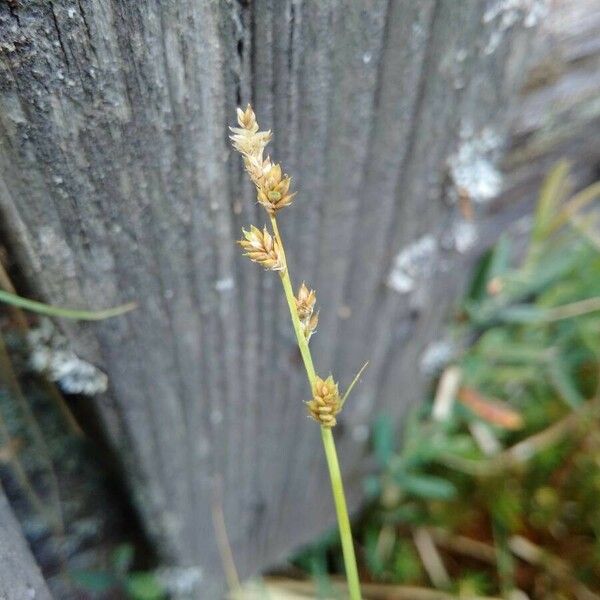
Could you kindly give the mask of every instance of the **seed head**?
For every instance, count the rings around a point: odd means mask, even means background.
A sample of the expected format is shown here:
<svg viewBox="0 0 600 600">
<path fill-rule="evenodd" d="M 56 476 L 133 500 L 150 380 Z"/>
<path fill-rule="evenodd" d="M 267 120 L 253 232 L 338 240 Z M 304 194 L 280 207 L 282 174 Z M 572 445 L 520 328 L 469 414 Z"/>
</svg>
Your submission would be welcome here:
<svg viewBox="0 0 600 600">
<path fill-rule="evenodd" d="M 254 184 L 258 186 L 258 181 L 262 176 L 266 162 L 263 158 L 264 149 L 271 139 L 271 131 L 260 131 L 255 114 L 249 103 L 245 111 L 240 108 L 237 109 L 237 119 L 240 127 L 230 127 L 232 134 L 230 138 L 235 149 L 243 155 L 245 168 Z"/>
<path fill-rule="evenodd" d="M 264 159 L 264 151 L 271 138 L 271 131 L 260 131 L 255 114 L 250 105 L 244 110 L 237 108 L 237 118 L 239 127 L 230 127 L 232 134 L 230 138 L 235 149 L 242 154 L 246 171 L 257 188 L 257 200 L 271 215 L 291 203 L 295 194 L 290 192 L 291 178 L 282 173 L 281 165 L 272 163 L 269 158 Z"/>
<path fill-rule="evenodd" d="M 266 269 L 275 271 L 284 269 L 285 265 L 279 243 L 276 238 L 269 233 L 265 226 L 262 232 L 256 227 L 252 225 L 250 231 L 242 230 L 245 239 L 239 240 L 238 243 L 245 252 L 244 255 L 254 262 L 258 263 Z"/>
<path fill-rule="evenodd" d="M 341 411 L 341 401 L 338 389 L 338 384 L 334 381 L 331 375 L 325 381 L 317 376 L 313 387 L 313 399 L 306 403 L 310 416 L 323 426 L 331 428 L 336 425 L 336 415 Z"/>
<path fill-rule="evenodd" d="M 316 329 L 318 322 L 318 312 L 314 314 L 314 309 L 316 301 L 316 292 L 308 288 L 304 282 L 299 287 L 296 299 L 296 307 L 299 319 L 301 323 L 305 336 L 308 341 Z"/>
<path fill-rule="evenodd" d="M 248 130 L 239 128 L 230 128 L 233 133 L 230 137 L 232 141 L 234 148 L 243 155 L 245 167 L 253 182 L 257 184 L 258 179 L 263 173 L 263 163 L 264 165 L 263 155 L 264 149 L 271 139 L 271 131 L 265 131 L 252 132 Z"/>
<path fill-rule="evenodd" d="M 259 203 L 264 206 L 269 213 L 274 213 L 290 204 L 296 193 L 289 193 L 292 178 L 282 173 L 281 164 L 272 164 L 267 160 L 263 166 L 263 174 L 257 183 L 257 198 Z"/>
</svg>

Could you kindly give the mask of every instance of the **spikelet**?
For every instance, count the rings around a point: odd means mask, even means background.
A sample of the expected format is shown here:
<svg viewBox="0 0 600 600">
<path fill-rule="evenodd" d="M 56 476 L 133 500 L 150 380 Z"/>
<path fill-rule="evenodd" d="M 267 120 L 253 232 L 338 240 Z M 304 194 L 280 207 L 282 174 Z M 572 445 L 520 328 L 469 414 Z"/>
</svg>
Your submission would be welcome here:
<svg viewBox="0 0 600 600">
<path fill-rule="evenodd" d="M 269 233 L 265 226 L 262 232 L 256 227 L 252 225 L 250 231 L 242 230 L 245 239 L 239 240 L 238 243 L 245 252 L 244 255 L 254 262 L 258 263 L 266 269 L 276 271 L 285 269 L 285 264 L 279 244 L 276 238 Z"/>
<path fill-rule="evenodd" d="M 245 111 L 238 107 L 236 112 L 237 112 L 238 123 L 240 127 L 253 133 L 257 132 L 259 128 L 257 123 L 255 114 L 250 104 L 248 104 Z"/>
<path fill-rule="evenodd" d="M 232 134 L 230 138 L 235 149 L 242 154 L 245 168 L 257 191 L 257 200 L 271 215 L 292 203 L 295 193 L 290 193 L 291 178 L 283 173 L 281 165 L 272 163 L 269 157 L 264 158 L 264 151 L 272 136 L 270 131 L 260 131 L 255 114 L 249 103 L 245 110 L 237 108 L 237 116 L 239 127 L 230 127 Z"/>
<path fill-rule="evenodd" d="M 317 328 L 318 320 L 318 312 L 314 314 L 314 309 L 316 301 L 316 292 L 308 288 L 304 282 L 303 282 L 299 288 L 295 299 L 298 316 L 302 326 L 305 336 L 308 341 Z"/>
<path fill-rule="evenodd" d="M 341 411 L 341 401 L 338 389 L 338 384 L 334 381 L 331 375 L 325 380 L 317 376 L 313 388 L 313 399 L 306 403 L 310 416 L 324 427 L 331 427 L 335 426 L 337 422 L 335 417 Z"/>
<path fill-rule="evenodd" d="M 311 337 L 315 332 L 318 326 L 319 314 L 318 312 L 315 312 L 306 322 L 302 323 L 304 334 L 308 342 Z"/>
<path fill-rule="evenodd" d="M 263 167 L 263 174 L 257 182 L 257 197 L 258 201 L 267 211 L 272 214 L 285 207 L 290 205 L 296 193 L 290 193 L 291 178 L 282 172 L 281 164 L 272 164 L 268 158 Z"/>
<path fill-rule="evenodd" d="M 245 111 L 240 108 L 237 109 L 237 116 L 239 127 L 230 127 L 232 134 L 230 138 L 235 149 L 242 154 L 244 161 L 245 168 L 254 184 L 257 185 L 265 170 L 270 165 L 270 161 L 265 161 L 263 157 L 265 147 L 270 141 L 272 136 L 271 131 L 259 131 L 259 127 L 254 112 L 249 103 Z"/>
<path fill-rule="evenodd" d="M 304 281 L 299 288 L 296 299 L 296 304 L 298 315 L 301 321 L 308 319 L 312 315 L 316 301 L 316 292 L 308 288 Z"/>
</svg>

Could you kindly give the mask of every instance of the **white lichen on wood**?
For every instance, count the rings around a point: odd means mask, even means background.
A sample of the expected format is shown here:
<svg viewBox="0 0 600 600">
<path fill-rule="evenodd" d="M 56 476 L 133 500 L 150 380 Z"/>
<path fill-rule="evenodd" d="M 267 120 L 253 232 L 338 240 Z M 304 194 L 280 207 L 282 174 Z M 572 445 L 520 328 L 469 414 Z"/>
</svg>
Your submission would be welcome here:
<svg viewBox="0 0 600 600">
<path fill-rule="evenodd" d="M 401 250 L 395 259 L 394 264 L 388 277 L 387 283 L 390 288 L 401 294 L 405 294 L 411 292 L 416 288 L 418 280 L 429 277 L 433 272 L 435 268 L 435 262 L 438 251 L 438 243 L 432 235 L 427 234 Z"/>
<path fill-rule="evenodd" d="M 530 28 L 536 26 L 548 12 L 547 0 L 498 0 L 490 5 L 485 12 L 482 20 L 484 24 L 493 24 L 488 41 L 484 48 L 484 53 L 488 55 L 493 53 L 500 45 L 507 31 L 518 23 L 522 23 L 525 28 Z"/>
<path fill-rule="evenodd" d="M 444 249 L 450 250 L 454 250 L 460 254 L 465 254 L 475 247 L 479 238 L 477 226 L 474 222 L 461 219 L 455 221 L 451 226 L 447 232 L 442 238 L 441 245 Z"/>
<path fill-rule="evenodd" d="M 500 157 L 500 153 L 505 140 L 490 127 L 484 127 L 480 132 L 474 132 L 469 126 L 463 126 L 461 133 L 461 142 L 457 150 L 448 160 L 450 176 L 456 188 L 465 191 L 473 202 L 486 203 L 498 195 L 502 188 L 502 175 L 495 165 Z"/>
<path fill-rule="evenodd" d="M 215 281 L 215 290 L 219 292 L 224 292 L 233 290 L 235 287 L 235 281 L 233 277 L 226 277 Z"/>
<path fill-rule="evenodd" d="M 427 234 L 419 238 L 414 242 L 402 248 L 396 257 L 387 279 L 387 286 L 400 294 L 413 294 L 424 289 L 423 284 L 431 280 L 435 273 L 443 270 L 448 261 L 444 259 L 443 251 L 454 251 L 460 254 L 466 254 L 476 246 L 479 237 L 476 224 L 470 221 L 461 219 L 453 222 L 451 226 L 438 232 L 437 236 Z"/>
<path fill-rule="evenodd" d="M 456 350 L 455 344 L 449 338 L 443 338 L 434 341 L 427 345 L 420 356 L 419 365 L 419 370 L 423 375 L 432 376 L 438 373 L 451 361 L 455 354 Z"/>
<path fill-rule="evenodd" d="M 50 380 L 57 382 L 63 391 L 72 394 L 83 394 L 91 396 L 105 392 L 108 386 L 108 380 L 107 375 L 95 366 L 77 356 L 73 351 L 69 349 L 67 340 L 57 330 L 49 319 L 43 319 L 39 327 L 30 331 L 28 338 L 31 350 L 29 361 L 31 368 L 36 372 L 45 374 Z"/>
<path fill-rule="evenodd" d="M 180 598 L 187 597 L 196 597 L 200 584 L 204 577 L 202 569 L 198 566 L 179 567 L 173 566 L 165 566 L 157 570 L 155 574 L 157 579 L 166 592 Z"/>
</svg>

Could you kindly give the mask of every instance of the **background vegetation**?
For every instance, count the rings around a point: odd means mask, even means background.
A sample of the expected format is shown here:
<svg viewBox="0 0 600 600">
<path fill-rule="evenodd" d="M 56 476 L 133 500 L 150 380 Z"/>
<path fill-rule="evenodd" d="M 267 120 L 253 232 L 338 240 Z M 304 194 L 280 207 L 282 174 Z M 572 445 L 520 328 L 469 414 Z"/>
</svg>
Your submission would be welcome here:
<svg viewBox="0 0 600 600">
<path fill-rule="evenodd" d="M 455 349 L 453 359 L 441 369 L 428 402 L 413 409 L 400 436 L 392 427 L 392 420 L 381 414 L 372 427 L 373 474 L 365 482 L 369 501 L 355 528 L 365 598 L 516 598 L 600 599 L 600 234 L 598 204 L 600 183 L 570 196 L 567 165 L 561 163 L 547 176 L 534 216 L 502 237 L 478 265 L 469 290 L 456 313 L 449 336 Z M 90 520 L 112 483 L 105 465 L 81 434 L 71 410 L 84 411 L 71 397 L 70 408 L 55 387 L 31 372 L 23 345 L 30 323 L 20 308 L 5 308 L 0 363 L 5 384 L 0 395 L 1 476 L 8 494 L 17 499 L 15 507 L 47 575 L 76 586 L 84 598 L 124 598 L 150 600 L 165 598 L 165 574 L 153 569 L 156 563 L 137 527 L 114 522 L 130 518 L 126 501 L 105 520 Z M 294 557 L 292 566 L 266 579 L 251 591 L 240 591 L 241 597 L 345 597 L 337 578 L 343 565 L 335 531 Z"/>
<path fill-rule="evenodd" d="M 568 166 L 559 163 L 546 180 L 527 234 L 507 234 L 482 260 L 452 326 L 452 340 L 457 349 L 453 362 L 444 368 L 429 402 L 414 409 L 399 437 L 384 414 L 375 423 L 372 436 L 373 452 L 380 473 L 366 481 L 371 501 L 357 528 L 364 581 L 398 585 L 365 587 L 372 597 L 443 598 L 405 586 L 433 587 L 462 597 L 499 596 L 506 598 L 600 598 L 600 375 L 600 242 L 597 199 L 600 185 L 596 184 L 568 199 Z M 313 575 L 323 596 L 335 591 L 328 573 L 339 569 L 339 552 L 331 536 L 302 553 L 295 563 Z"/>
</svg>

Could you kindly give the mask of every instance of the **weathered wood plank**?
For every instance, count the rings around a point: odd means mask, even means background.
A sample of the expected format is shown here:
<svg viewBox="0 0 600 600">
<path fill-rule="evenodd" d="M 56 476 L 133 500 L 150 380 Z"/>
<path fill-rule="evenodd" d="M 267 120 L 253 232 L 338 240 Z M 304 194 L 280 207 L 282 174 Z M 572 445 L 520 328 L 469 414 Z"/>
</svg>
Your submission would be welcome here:
<svg viewBox="0 0 600 600">
<path fill-rule="evenodd" d="M 22 534 L 20 527 L 13 514 L 2 488 L 0 486 L 0 598 L 7 600 L 24 600 L 28 599 L 51 600 L 51 596 L 37 564 Z"/>
<path fill-rule="evenodd" d="M 222 502 L 233 552 L 242 574 L 250 573 L 321 531 L 333 515 L 316 428 L 306 421 L 302 400 L 308 395 L 277 279 L 243 262 L 233 244 L 241 226 L 264 221 L 225 137 L 236 105 L 252 99 L 262 126 L 276 129 L 271 152 L 294 177 L 300 196 L 281 221 L 294 277 L 317 285 L 322 321 L 313 349 L 324 371 L 332 367 L 344 386 L 366 358 L 373 361 L 337 432 L 354 506 L 360 496 L 360 475 L 368 422 L 382 406 L 398 417 L 417 396 L 426 373 L 418 373 L 424 350 L 440 333 L 440 325 L 464 276 L 463 262 L 494 236 L 489 233 L 512 212 L 517 188 L 497 200 L 495 163 L 508 136 L 508 112 L 523 75 L 542 3 L 472 2 L 468 0 L 321 2 L 257 0 L 253 2 L 125 2 L 118 0 L 39 0 L 0 9 L 0 209 L 12 252 L 19 260 L 29 292 L 58 304 L 108 306 L 136 298 L 138 311 L 103 324 L 63 326 L 77 352 L 109 373 L 110 391 L 94 400 L 111 440 L 122 457 L 144 521 L 167 561 L 197 569 L 207 598 L 221 584 L 220 563 L 209 509 L 222 480 Z M 477 210 L 474 224 L 462 217 L 456 201 L 458 187 L 470 190 Z M 534 102 L 516 131 L 541 130 Z M 572 62 L 596 51 L 591 41 L 573 50 Z M 517 179 L 531 186 L 541 172 L 528 170 Z M 514 170 L 527 169 L 513 153 Z M 528 151 L 539 157 L 544 151 L 534 144 Z"/>
</svg>

